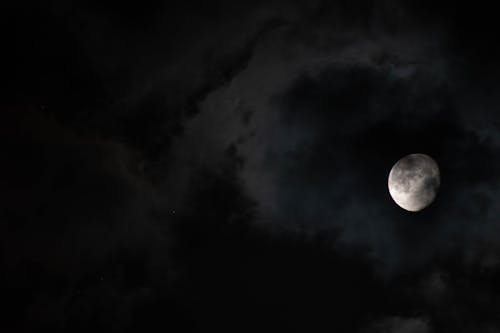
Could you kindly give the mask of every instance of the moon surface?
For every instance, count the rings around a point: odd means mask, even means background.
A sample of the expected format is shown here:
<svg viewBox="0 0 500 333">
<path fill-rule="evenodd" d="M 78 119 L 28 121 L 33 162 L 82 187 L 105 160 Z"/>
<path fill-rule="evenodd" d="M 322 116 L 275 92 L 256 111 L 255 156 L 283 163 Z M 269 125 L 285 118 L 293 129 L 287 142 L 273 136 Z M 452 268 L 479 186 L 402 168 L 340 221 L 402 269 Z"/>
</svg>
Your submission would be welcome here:
<svg viewBox="0 0 500 333">
<path fill-rule="evenodd" d="M 389 192 L 393 200 L 402 208 L 408 211 L 415 212 L 420 211 L 432 203 L 436 197 L 440 184 L 440 172 L 436 161 L 429 156 L 424 154 L 410 154 L 400 159 L 392 168 L 389 174 L 388 181 Z"/>
</svg>

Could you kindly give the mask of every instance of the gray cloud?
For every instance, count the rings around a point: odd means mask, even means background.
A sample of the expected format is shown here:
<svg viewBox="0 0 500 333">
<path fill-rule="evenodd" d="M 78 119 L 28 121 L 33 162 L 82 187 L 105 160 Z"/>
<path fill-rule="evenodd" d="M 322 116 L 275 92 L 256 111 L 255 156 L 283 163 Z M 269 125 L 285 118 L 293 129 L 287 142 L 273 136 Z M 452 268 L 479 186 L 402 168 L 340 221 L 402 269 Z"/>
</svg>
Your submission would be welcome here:
<svg viewBox="0 0 500 333">
<path fill-rule="evenodd" d="M 431 327 L 427 319 L 418 317 L 412 318 L 391 317 L 382 320 L 377 323 L 372 325 L 366 332 L 381 333 L 432 333 Z"/>
<path fill-rule="evenodd" d="M 234 77 L 229 84 L 210 94 L 201 105 L 202 113 L 186 125 L 193 135 L 200 135 L 204 123 L 213 123 L 220 130 L 202 134 L 204 145 L 201 151 L 211 158 L 221 155 L 225 147 L 235 143 L 244 162 L 241 177 L 249 194 L 259 203 L 259 224 L 271 230 L 275 228 L 311 232 L 333 229 L 340 231 L 340 243 L 349 246 L 368 248 L 371 256 L 385 263 L 387 273 L 422 267 L 435 257 L 466 249 L 465 259 L 479 255 L 475 248 L 495 233 L 496 187 L 495 169 L 499 162 L 494 153 L 494 146 L 485 127 L 469 127 L 470 112 L 461 102 L 462 83 L 454 80 L 457 70 L 453 61 L 449 61 L 445 26 L 431 25 L 415 31 L 411 22 L 392 35 L 381 22 L 374 23 L 367 31 L 329 28 L 328 33 L 316 27 L 316 39 L 292 37 L 295 25 L 276 31 L 258 43 L 246 69 Z M 415 152 L 425 152 L 437 159 L 443 171 L 443 188 L 435 205 L 419 215 L 407 216 L 395 209 L 386 192 L 386 178 L 392 164 L 403 155 Z M 249 121 L 242 121 L 244 113 L 250 115 Z M 496 253 L 493 245 L 485 251 Z M 322 46 L 325 41 L 331 41 L 327 48 Z"/>
<path fill-rule="evenodd" d="M 16 125 L 2 120 L 6 136 L 3 151 L 9 163 L 4 163 L 2 245 L 6 250 L 6 297 L 25 317 L 13 319 L 27 326 L 90 329 L 89 317 L 105 329 L 148 331 L 157 325 L 165 328 L 164 317 L 174 322 L 195 319 L 215 326 L 222 309 L 229 309 L 235 322 L 258 313 L 276 323 L 311 325 L 306 315 L 331 323 L 332 312 L 340 316 L 334 325 L 362 325 L 358 317 L 385 318 L 368 327 L 378 332 L 428 332 L 452 327 L 452 331 L 495 330 L 498 306 L 496 285 L 500 251 L 498 247 L 498 128 L 495 71 L 495 54 L 475 38 L 490 34 L 463 34 L 461 13 L 455 22 L 427 15 L 426 3 L 405 6 L 390 0 L 379 4 L 323 1 L 290 2 L 274 1 L 239 7 L 228 1 L 200 9 L 192 3 L 173 8 L 152 6 L 142 12 L 133 7 L 77 2 L 53 5 L 36 25 L 19 36 L 28 46 L 67 28 L 67 33 L 43 47 L 44 53 L 28 59 L 7 73 L 6 99 L 43 104 L 38 116 Z M 438 161 L 443 173 L 443 186 L 436 203 L 417 216 L 405 213 L 392 203 L 385 187 L 391 163 L 413 151 L 428 153 Z M 232 304 L 248 300 L 243 314 Z M 50 61 L 70 57 L 65 67 Z M 19 54 L 32 54 L 30 48 L 18 50 Z M 214 298 L 228 304 L 213 306 Z M 423 308 L 428 317 L 416 316 Z M 23 129 L 13 135 L 11 128 Z"/>
</svg>

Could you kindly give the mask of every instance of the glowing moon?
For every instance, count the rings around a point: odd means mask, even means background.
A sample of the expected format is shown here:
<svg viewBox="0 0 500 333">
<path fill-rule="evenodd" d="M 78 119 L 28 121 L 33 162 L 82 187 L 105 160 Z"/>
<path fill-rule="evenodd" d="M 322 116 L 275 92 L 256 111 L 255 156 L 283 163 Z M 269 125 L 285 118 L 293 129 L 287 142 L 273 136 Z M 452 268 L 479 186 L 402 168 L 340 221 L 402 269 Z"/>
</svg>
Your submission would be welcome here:
<svg viewBox="0 0 500 333">
<path fill-rule="evenodd" d="M 410 154 L 400 159 L 392 168 L 389 174 L 388 182 L 389 192 L 393 200 L 402 208 L 408 211 L 415 212 L 420 211 L 432 203 L 436 196 L 440 185 L 440 173 L 439 168 L 434 159 L 424 154 Z"/>
</svg>

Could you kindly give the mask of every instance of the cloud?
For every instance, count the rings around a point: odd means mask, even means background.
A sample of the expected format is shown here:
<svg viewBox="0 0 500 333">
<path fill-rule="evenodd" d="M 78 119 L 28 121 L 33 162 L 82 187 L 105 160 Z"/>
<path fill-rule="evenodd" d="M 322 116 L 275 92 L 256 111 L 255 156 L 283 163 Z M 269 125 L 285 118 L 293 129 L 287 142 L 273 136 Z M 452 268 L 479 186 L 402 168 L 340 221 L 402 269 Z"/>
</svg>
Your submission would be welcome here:
<svg viewBox="0 0 500 333">
<path fill-rule="evenodd" d="M 431 327 L 428 320 L 424 318 L 419 318 L 417 317 L 413 318 L 391 317 L 382 320 L 374 325 L 365 332 L 382 333 L 432 333 Z"/>
<path fill-rule="evenodd" d="M 383 263 L 382 271 L 397 272 L 422 268 L 436 257 L 445 256 L 463 249 L 476 253 L 476 245 L 485 241 L 496 229 L 490 217 L 495 215 L 497 198 L 494 179 L 499 161 L 496 157 L 494 140 L 481 125 L 470 126 L 471 113 L 467 105 L 462 104 L 463 81 L 453 81 L 460 69 L 449 58 L 447 26 L 428 24 L 417 30 L 415 21 L 411 19 L 393 35 L 379 22 L 366 31 L 356 31 L 346 27 L 335 29 L 318 24 L 308 31 L 317 33 L 317 39 L 307 41 L 292 34 L 298 23 L 276 30 L 258 43 L 246 69 L 234 76 L 230 83 L 207 95 L 200 107 L 200 115 L 187 123 L 187 136 L 202 133 L 203 142 L 209 142 L 210 159 L 220 155 L 224 148 L 234 144 L 244 163 L 240 175 L 246 190 L 259 204 L 258 224 L 269 230 L 287 229 L 302 232 L 340 231 L 340 242 L 346 246 L 368 248 L 372 256 Z M 394 208 L 386 189 L 387 174 L 393 163 L 407 153 L 424 152 L 438 160 L 443 173 L 443 185 L 435 204 L 419 215 L 407 215 Z M 209 122 L 217 125 L 216 134 L 202 125 Z M 327 47 L 320 47 L 325 40 L 332 41 Z M 192 147 L 200 138 L 192 137 Z M 497 253 L 492 245 L 486 251 Z M 429 38 L 435 32 L 436 39 Z"/>
<path fill-rule="evenodd" d="M 443 6 L 437 16 L 428 16 L 425 2 L 406 6 L 388 0 L 380 5 L 339 1 L 261 2 L 245 5 L 224 2 L 198 7 L 190 2 L 182 6 L 137 8 L 77 2 L 54 4 L 35 15 L 26 11 L 11 21 L 22 44 L 12 55 L 4 82 L 9 82 L 2 104 L 16 105 L 15 112 L 1 114 L 2 151 L 7 162 L 1 164 L 2 233 L 5 298 L 15 313 L 8 324 L 78 330 L 147 330 L 178 325 L 199 327 L 250 323 L 247 331 L 256 331 L 262 319 L 279 327 L 307 328 L 325 326 L 359 328 L 361 318 L 385 318 L 369 327 L 382 332 L 431 332 L 431 328 L 452 327 L 452 331 L 481 329 L 494 331 L 498 305 L 496 287 L 499 260 L 498 237 L 498 127 L 494 53 L 474 29 L 460 42 L 468 9 L 461 8 L 447 20 L 442 19 Z M 409 152 L 428 152 L 441 166 L 444 181 L 436 203 L 418 215 L 408 215 L 392 203 L 386 189 L 387 172 L 396 160 Z M 23 113 L 26 104 L 41 110 Z M 37 29 L 24 29 L 25 22 L 32 22 Z M 424 308 L 428 317 L 412 316 Z"/>
</svg>

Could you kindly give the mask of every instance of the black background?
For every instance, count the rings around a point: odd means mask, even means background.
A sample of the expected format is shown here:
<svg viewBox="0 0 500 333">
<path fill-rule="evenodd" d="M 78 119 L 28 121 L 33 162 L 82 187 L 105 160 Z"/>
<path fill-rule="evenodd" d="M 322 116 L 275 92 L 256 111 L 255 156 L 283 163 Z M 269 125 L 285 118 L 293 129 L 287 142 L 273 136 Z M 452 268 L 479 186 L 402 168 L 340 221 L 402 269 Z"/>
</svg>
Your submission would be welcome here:
<svg viewBox="0 0 500 333">
<path fill-rule="evenodd" d="M 292 332 L 495 332 L 500 330 L 499 170 L 500 156 L 498 81 L 500 48 L 497 11 L 479 3 L 371 1 L 181 1 L 177 2 L 55 1 L 2 3 L 0 131 L 0 225 L 1 301 L 7 309 L 0 324 L 5 332 L 159 332 L 252 332 L 270 330 Z M 418 214 L 403 211 L 388 198 L 387 173 L 400 157 L 413 152 L 430 154 L 440 164 L 442 185 L 435 203 Z"/>
</svg>

